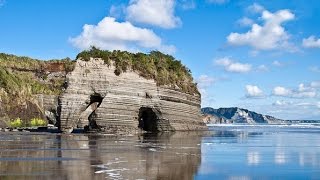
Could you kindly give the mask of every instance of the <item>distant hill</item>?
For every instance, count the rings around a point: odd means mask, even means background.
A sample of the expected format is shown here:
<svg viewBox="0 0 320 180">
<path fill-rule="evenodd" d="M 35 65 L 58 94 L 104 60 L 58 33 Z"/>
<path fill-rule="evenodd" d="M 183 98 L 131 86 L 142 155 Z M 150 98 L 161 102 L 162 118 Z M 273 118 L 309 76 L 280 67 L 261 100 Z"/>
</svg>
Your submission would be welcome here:
<svg viewBox="0 0 320 180">
<path fill-rule="evenodd" d="M 274 117 L 267 115 L 258 114 L 258 113 L 244 109 L 236 107 L 224 108 L 215 109 L 210 107 L 206 107 L 201 109 L 203 115 L 203 119 L 205 123 L 210 124 L 221 124 L 228 123 L 226 124 L 235 123 L 245 123 L 252 124 L 263 123 L 274 124 L 283 122 L 285 120 L 278 119 Z"/>
</svg>

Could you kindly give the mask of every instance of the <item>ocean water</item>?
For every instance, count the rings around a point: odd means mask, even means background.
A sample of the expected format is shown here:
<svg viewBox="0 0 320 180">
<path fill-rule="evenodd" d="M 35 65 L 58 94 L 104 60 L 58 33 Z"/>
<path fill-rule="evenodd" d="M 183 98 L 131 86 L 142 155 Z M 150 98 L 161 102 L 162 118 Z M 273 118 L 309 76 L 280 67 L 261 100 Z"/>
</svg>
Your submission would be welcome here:
<svg viewBox="0 0 320 180">
<path fill-rule="evenodd" d="M 305 125 L 279 126 L 274 125 L 252 126 L 239 125 L 219 126 L 211 126 L 208 131 L 148 134 L 124 136 L 76 134 L 23 133 L 0 133 L 0 179 L 73 179 L 77 180 L 98 179 L 175 179 L 179 180 L 198 179 L 225 179 L 238 180 L 261 179 L 320 179 L 320 125 Z"/>
</svg>

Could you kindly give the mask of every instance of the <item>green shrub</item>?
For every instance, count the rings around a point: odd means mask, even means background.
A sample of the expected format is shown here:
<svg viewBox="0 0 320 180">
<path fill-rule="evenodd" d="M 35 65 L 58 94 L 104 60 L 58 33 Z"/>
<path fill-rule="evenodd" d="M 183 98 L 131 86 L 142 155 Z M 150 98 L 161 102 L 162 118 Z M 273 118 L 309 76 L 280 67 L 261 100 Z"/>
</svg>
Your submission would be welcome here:
<svg viewBox="0 0 320 180">
<path fill-rule="evenodd" d="M 30 125 L 33 127 L 42 126 L 46 126 L 47 124 L 48 123 L 44 120 L 40 118 L 32 118 L 30 122 Z"/>
<path fill-rule="evenodd" d="M 19 118 L 14 119 L 16 120 L 11 120 L 9 123 L 10 127 L 15 128 L 23 127 L 23 121 Z"/>
</svg>

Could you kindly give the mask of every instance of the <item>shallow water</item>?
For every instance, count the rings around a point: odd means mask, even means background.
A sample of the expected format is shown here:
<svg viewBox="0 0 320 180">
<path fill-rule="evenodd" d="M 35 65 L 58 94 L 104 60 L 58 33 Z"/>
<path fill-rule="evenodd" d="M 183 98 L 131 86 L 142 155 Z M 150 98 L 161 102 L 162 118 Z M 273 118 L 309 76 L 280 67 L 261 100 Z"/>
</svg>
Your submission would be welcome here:
<svg viewBox="0 0 320 180">
<path fill-rule="evenodd" d="M 155 135 L 151 134 L 138 135 L 126 137 L 120 136 L 71 134 L 21 133 L 0 133 L 0 179 L 73 179 L 77 180 L 100 179 L 234 179 L 320 179 L 320 126 L 212 126 L 209 131 L 201 132 L 187 132 L 165 133 Z"/>
</svg>

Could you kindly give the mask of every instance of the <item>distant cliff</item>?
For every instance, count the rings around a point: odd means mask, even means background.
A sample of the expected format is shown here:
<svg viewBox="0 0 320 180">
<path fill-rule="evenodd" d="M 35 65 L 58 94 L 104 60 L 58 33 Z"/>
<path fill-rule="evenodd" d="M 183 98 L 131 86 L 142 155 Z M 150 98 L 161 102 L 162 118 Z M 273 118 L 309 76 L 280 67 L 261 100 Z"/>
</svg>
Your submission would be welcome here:
<svg viewBox="0 0 320 180">
<path fill-rule="evenodd" d="M 259 114 L 255 112 L 240 108 L 236 107 L 215 109 L 208 107 L 205 108 L 202 108 L 201 110 L 203 114 L 203 120 L 208 124 L 219 124 L 228 123 L 226 124 L 235 123 L 246 123 L 250 124 L 263 123 L 274 124 L 283 122 L 283 120 L 275 118 L 271 116 Z"/>
<path fill-rule="evenodd" d="M 0 127 L 6 126 L 11 119 L 20 118 L 27 124 L 30 119 L 37 117 L 46 118 L 51 123 L 66 131 L 75 128 L 85 128 L 89 130 L 115 131 L 130 132 L 140 129 L 147 131 L 161 131 L 205 129 L 205 124 L 201 121 L 200 102 L 200 94 L 193 80 L 190 70 L 172 56 L 163 54 L 157 51 L 153 51 L 149 54 L 139 53 L 131 53 L 124 51 L 103 51 L 93 47 L 92 49 L 79 53 L 75 62 L 69 59 L 45 61 L 5 54 L 0 54 Z"/>
</svg>

